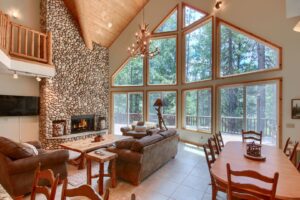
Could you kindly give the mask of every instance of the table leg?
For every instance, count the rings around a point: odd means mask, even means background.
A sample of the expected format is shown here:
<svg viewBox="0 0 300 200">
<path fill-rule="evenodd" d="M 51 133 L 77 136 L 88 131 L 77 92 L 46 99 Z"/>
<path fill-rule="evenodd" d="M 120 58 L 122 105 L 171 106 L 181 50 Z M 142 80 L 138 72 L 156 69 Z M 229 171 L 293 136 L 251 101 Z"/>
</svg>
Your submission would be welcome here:
<svg viewBox="0 0 300 200">
<path fill-rule="evenodd" d="M 102 195 L 103 195 L 103 186 L 104 172 L 104 163 L 99 163 L 99 182 L 98 180 L 99 194 Z"/>
<path fill-rule="evenodd" d="M 80 170 L 85 168 L 85 153 L 82 153 L 80 157 L 81 157 L 80 160 L 78 168 Z"/>
<path fill-rule="evenodd" d="M 116 186 L 116 159 L 114 159 L 110 162 L 112 162 L 111 169 L 111 179 L 112 187 L 115 188 Z"/>
<path fill-rule="evenodd" d="M 89 185 L 93 185 L 91 184 L 92 182 L 92 176 L 91 178 L 92 174 L 92 161 L 89 159 L 87 159 L 87 184 Z"/>
</svg>

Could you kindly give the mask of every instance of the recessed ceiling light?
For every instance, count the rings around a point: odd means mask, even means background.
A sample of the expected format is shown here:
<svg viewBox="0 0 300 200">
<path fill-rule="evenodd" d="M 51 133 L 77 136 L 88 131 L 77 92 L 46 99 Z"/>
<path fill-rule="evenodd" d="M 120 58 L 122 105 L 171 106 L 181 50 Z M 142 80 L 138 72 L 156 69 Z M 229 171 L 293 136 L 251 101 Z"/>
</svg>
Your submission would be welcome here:
<svg viewBox="0 0 300 200">
<path fill-rule="evenodd" d="M 110 22 L 108 24 L 108 28 L 111 28 L 113 24 Z"/>
<path fill-rule="evenodd" d="M 294 31 L 299 32 L 300 32 L 300 20 L 293 29 Z"/>
</svg>

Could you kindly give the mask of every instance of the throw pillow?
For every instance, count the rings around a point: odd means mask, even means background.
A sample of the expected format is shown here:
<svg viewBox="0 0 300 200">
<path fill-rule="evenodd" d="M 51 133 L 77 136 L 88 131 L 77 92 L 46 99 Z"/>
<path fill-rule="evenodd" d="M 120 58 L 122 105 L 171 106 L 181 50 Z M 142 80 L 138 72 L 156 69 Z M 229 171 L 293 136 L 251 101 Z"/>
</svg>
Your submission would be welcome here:
<svg viewBox="0 0 300 200">
<path fill-rule="evenodd" d="M 16 160 L 29 157 L 34 156 L 34 153 L 32 149 L 25 146 L 20 143 L 17 143 L 9 139 L 4 137 L 0 137 L 0 152 L 13 160 Z"/>
<path fill-rule="evenodd" d="M 144 126 L 136 126 L 135 129 L 136 132 L 146 132 L 146 127 Z"/>
<path fill-rule="evenodd" d="M 157 128 L 157 124 L 153 122 L 146 122 L 145 125 L 147 129 L 153 129 Z"/>
<path fill-rule="evenodd" d="M 35 156 L 39 155 L 38 154 L 38 151 L 36 147 L 31 144 L 27 143 L 23 143 L 21 144 L 28 148 L 32 149 Z"/>
</svg>

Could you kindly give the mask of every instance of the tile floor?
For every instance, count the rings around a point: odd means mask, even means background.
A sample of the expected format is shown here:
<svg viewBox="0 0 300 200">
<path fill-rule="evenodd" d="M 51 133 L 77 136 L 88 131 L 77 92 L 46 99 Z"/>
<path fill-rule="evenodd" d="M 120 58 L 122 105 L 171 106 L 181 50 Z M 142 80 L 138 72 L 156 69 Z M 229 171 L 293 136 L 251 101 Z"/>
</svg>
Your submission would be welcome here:
<svg viewBox="0 0 300 200">
<path fill-rule="evenodd" d="M 110 190 L 110 200 L 130 200 L 130 194 L 135 193 L 138 200 L 211 200 L 211 195 L 210 178 L 206 162 L 204 153 L 201 149 L 191 145 L 180 143 L 178 153 L 175 159 L 173 159 L 145 180 L 138 186 L 134 186 L 122 181 L 118 181 L 118 184 L 116 188 Z M 73 166 L 68 166 L 69 176 L 79 171 Z M 223 193 L 219 193 L 217 199 L 225 200 L 227 195 Z M 56 199 L 60 199 L 61 191 L 61 186 L 59 186 L 57 193 Z M 93 187 L 97 189 L 97 180 L 94 180 Z M 41 195 L 36 198 L 42 200 L 44 199 Z M 106 184 L 108 184 L 110 180 L 106 179 Z M 30 199 L 30 197 L 26 197 L 25 200 Z M 75 198 L 79 200 L 83 198 Z"/>
</svg>

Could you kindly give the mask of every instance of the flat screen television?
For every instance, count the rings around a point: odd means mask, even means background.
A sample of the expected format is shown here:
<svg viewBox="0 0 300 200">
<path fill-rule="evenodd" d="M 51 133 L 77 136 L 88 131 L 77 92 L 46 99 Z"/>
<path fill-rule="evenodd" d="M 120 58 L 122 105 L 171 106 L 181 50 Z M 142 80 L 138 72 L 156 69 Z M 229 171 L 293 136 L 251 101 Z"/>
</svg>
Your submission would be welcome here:
<svg viewBox="0 0 300 200">
<path fill-rule="evenodd" d="M 16 96 L 0 95 L 0 116 L 32 116 L 39 115 L 39 97 L 25 96 Z"/>
</svg>

